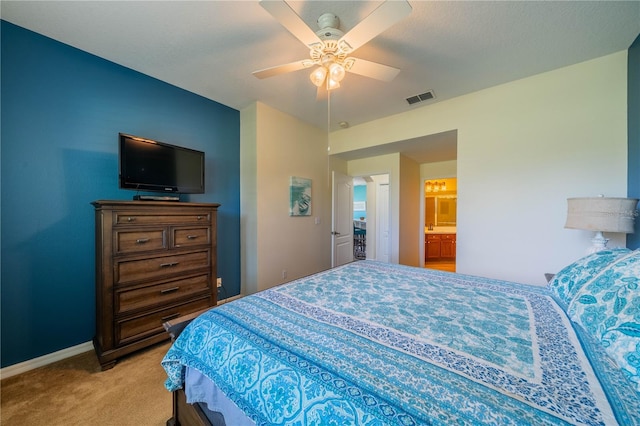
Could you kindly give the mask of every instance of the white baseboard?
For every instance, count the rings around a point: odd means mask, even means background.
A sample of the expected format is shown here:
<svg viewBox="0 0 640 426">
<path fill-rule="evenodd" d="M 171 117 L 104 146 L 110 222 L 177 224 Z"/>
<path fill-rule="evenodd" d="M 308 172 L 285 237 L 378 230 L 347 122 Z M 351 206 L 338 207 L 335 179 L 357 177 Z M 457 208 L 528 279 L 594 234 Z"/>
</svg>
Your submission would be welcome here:
<svg viewBox="0 0 640 426">
<path fill-rule="evenodd" d="M 217 301 L 217 305 L 215 306 L 219 306 L 221 305 L 241 298 L 244 297 L 244 294 L 237 294 L 239 295 L 232 296 L 228 298 L 219 300 Z"/>
<path fill-rule="evenodd" d="M 36 358 L 29 360 L 0 369 L 0 380 L 35 369 L 82 353 L 93 350 L 93 343 L 90 341 Z"/>
<path fill-rule="evenodd" d="M 0 369 L 0 380 L 35 369 L 85 352 L 93 350 L 93 343 L 90 341 L 49 354 Z M 243 297 L 244 295 L 240 294 L 226 299 L 219 300 L 217 304 L 220 305 Z"/>
</svg>

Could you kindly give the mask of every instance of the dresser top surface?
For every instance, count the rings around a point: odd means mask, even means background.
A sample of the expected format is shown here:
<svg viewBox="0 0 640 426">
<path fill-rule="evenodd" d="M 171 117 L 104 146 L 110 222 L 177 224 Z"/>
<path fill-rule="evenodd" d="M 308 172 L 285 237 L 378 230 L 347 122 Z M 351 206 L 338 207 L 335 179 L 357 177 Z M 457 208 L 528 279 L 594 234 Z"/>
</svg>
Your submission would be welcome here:
<svg viewBox="0 0 640 426">
<path fill-rule="evenodd" d="M 156 208 L 160 207 L 171 208 L 199 208 L 216 209 L 221 205 L 218 203 L 200 203 L 168 201 L 146 201 L 124 200 L 96 200 L 91 203 L 96 209 L 107 208 L 149 208 L 153 207 Z"/>
</svg>

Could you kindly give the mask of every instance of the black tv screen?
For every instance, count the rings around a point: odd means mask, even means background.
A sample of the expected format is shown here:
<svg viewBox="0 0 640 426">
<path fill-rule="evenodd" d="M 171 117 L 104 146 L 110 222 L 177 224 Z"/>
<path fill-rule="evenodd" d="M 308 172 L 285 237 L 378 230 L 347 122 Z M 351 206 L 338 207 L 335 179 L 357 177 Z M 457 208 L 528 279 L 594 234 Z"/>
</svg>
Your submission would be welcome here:
<svg viewBox="0 0 640 426">
<path fill-rule="evenodd" d="M 120 188 L 132 190 L 187 194 L 204 193 L 204 152 L 130 135 L 119 133 L 119 184 Z"/>
</svg>

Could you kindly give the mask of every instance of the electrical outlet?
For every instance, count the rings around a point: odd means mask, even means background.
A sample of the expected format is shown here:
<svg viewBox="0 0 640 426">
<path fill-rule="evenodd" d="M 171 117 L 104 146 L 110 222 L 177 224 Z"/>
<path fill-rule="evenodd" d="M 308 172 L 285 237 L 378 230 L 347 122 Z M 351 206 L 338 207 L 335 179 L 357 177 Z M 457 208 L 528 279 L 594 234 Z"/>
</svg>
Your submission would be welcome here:
<svg viewBox="0 0 640 426">
<path fill-rule="evenodd" d="M 220 287 L 222 287 L 222 278 L 217 278 L 217 285 L 218 289 Z"/>
</svg>

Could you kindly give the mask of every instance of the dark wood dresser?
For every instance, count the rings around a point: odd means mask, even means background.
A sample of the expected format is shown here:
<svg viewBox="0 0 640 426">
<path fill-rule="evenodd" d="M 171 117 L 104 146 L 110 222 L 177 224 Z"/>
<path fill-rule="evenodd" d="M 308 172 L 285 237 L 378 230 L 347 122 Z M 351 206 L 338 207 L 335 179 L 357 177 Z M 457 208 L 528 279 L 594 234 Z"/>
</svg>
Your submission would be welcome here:
<svg viewBox="0 0 640 426">
<path fill-rule="evenodd" d="M 99 200 L 92 203 L 95 208 L 96 276 L 96 334 L 94 338 L 94 347 L 103 371 L 112 367 L 120 357 L 169 338 L 162 324 L 175 318 L 216 305 L 217 249 L 216 236 L 217 204 L 144 201 L 119 201 Z"/>
</svg>

